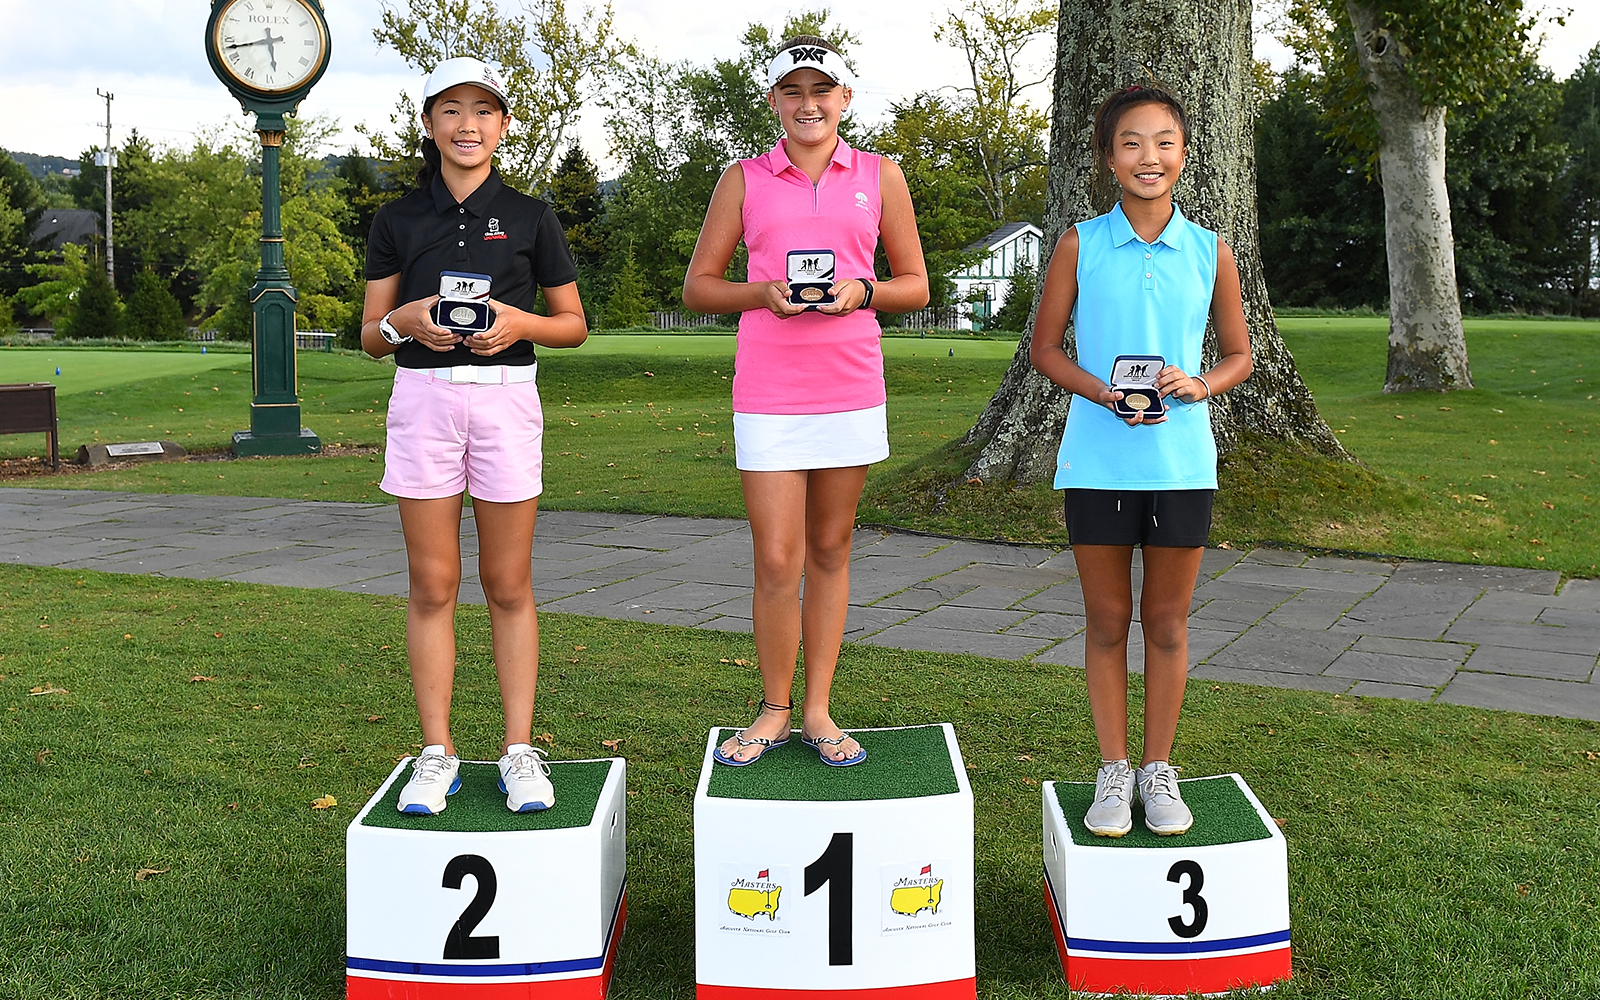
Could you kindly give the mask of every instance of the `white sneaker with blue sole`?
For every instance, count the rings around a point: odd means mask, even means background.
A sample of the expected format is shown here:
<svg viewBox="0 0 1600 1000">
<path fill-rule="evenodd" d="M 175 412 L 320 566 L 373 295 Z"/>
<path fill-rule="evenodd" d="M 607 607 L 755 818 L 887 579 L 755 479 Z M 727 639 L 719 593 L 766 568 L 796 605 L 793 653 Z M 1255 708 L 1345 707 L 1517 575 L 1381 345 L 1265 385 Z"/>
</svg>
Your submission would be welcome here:
<svg viewBox="0 0 1600 1000">
<path fill-rule="evenodd" d="M 499 783 L 500 790 L 507 793 L 506 805 L 511 811 L 521 813 L 542 810 L 551 807 L 555 800 L 553 786 L 549 778 L 549 768 L 544 759 L 544 751 L 525 743 L 508 745 L 505 755 L 498 762 L 501 777 Z"/>
<path fill-rule="evenodd" d="M 437 815 L 447 807 L 446 797 L 457 792 L 461 786 L 459 756 L 446 754 L 444 745 L 427 745 L 414 763 L 412 776 L 400 793 L 397 804 L 398 811 L 405 814 L 420 815 Z"/>
</svg>

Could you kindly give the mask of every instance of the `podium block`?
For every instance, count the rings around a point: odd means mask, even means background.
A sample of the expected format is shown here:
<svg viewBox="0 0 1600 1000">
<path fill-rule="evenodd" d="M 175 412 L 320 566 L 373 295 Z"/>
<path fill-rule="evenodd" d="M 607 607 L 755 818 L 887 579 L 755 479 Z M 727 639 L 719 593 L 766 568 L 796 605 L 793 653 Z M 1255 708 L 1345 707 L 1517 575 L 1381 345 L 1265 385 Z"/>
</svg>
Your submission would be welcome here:
<svg viewBox="0 0 1600 1000">
<path fill-rule="evenodd" d="M 347 996 L 352 1000 L 598 1000 L 606 996 L 625 919 L 626 766 L 621 758 L 549 763 L 557 801 L 549 810 L 517 814 L 506 810 L 494 763 L 462 762 L 462 786 L 441 814 L 432 817 L 400 814 L 395 807 L 399 792 L 410 775 L 412 758 L 403 760 L 347 829 Z"/>
<path fill-rule="evenodd" d="M 1133 831 L 1121 838 L 1096 837 L 1083 827 L 1083 817 L 1093 799 L 1093 783 L 1043 783 L 1043 848 L 1047 903 L 1068 984 L 1074 992 L 1147 994 L 1157 996 L 1221 993 L 1242 987 L 1265 987 L 1291 976 L 1286 842 L 1277 825 L 1238 774 L 1180 781 L 1183 796 L 1197 820 L 1188 834 L 1162 838 L 1148 832 L 1136 805 Z"/>
<path fill-rule="evenodd" d="M 758 764 L 738 769 L 712 763 L 711 750 L 737 730 L 716 728 L 709 735 L 694 805 L 697 1000 L 820 1000 L 857 994 L 877 1000 L 972 1000 L 976 996 L 974 939 L 973 798 L 952 728 L 946 724 L 850 732 L 868 751 L 867 761 L 849 768 L 831 768 L 793 734 L 789 745 L 765 752 Z"/>
</svg>

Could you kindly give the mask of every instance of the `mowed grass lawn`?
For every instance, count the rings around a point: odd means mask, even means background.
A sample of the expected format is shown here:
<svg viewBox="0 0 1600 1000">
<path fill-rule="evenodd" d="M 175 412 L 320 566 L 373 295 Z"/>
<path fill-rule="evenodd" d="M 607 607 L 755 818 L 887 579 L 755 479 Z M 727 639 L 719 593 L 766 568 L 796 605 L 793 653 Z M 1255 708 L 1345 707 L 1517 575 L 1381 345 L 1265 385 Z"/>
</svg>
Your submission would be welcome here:
<svg viewBox="0 0 1600 1000">
<path fill-rule="evenodd" d="M 1600 322 L 1468 320 L 1467 331 L 1477 389 L 1449 394 L 1383 395 L 1386 319 L 1293 317 L 1280 320 L 1285 336 L 1324 414 L 1358 462 L 1353 465 L 1261 446 L 1235 453 L 1224 463 L 1213 542 L 1299 545 L 1447 560 L 1552 568 L 1589 577 L 1600 571 L 1600 535 L 1588 526 L 1600 468 L 1600 409 L 1593 397 L 1600 354 Z M 575 352 L 543 351 L 540 378 L 547 414 L 545 507 L 738 517 L 744 512 L 733 461 L 729 394 L 734 339 L 726 335 L 600 335 Z M 1065 545 L 1058 495 L 1045 484 L 1017 491 L 1008 484 L 961 484 L 970 453 L 954 446 L 987 403 L 1015 348 L 1009 341 L 885 339 L 892 457 L 872 468 L 861 510 L 863 520 L 960 535 Z M 232 367 L 132 381 L 62 396 L 63 444 L 68 451 L 87 440 L 127 440 L 138 424 L 196 448 L 221 448 L 248 420 L 249 370 Z M 380 501 L 381 457 L 356 456 L 154 466 L 48 480 L 64 486 Z M 355 355 L 302 353 L 299 374 L 306 422 L 330 443 L 380 445 L 391 369 Z M 40 438 L 0 439 L 7 455 L 38 453 Z M 39 349 L 0 349 L 2 358 Z"/>
<path fill-rule="evenodd" d="M 333 998 L 343 995 L 344 828 L 399 758 L 415 751 L 419 737 L 406 674 L 403 600 L 331 592 L 0 566 L 0 969 L 0 997 Z M 1600 928 L 1593 894 L 1600 880 L 1600 727 L 1593 723 L 1199 682 L 1189 687 L 1177 756 L 1190 775 L 1242 772 L 1288 836 L 1295 981 L 1276 994 L 1289 999 L 1556 997 L 1600 996 Z M 612 995 L 617 1000 L 686 1000 L 693 995 L 692 797 L 707 728 L 746 722 L 758 688 L 750 636 L 545 614 L 537 732 L 550 732 L 557 758 L 608 756 L 610 739 L 629 761 L 629 918 Z M 976 794 L 978 992 L 986 1000 L 1067 1000 L 1040 890 L 1040 780 L 1089 778 L 1097 759 L 1081 669 L 1044 668 L 1019 683 L 1014 663 L 850 645 L 843 652 L 835 713 L 853 727 L 953 721 Z M 462 608 L 455 736 L 467 756 L 491 756 L 500 734 L 485 610 Z"/>
</svg>

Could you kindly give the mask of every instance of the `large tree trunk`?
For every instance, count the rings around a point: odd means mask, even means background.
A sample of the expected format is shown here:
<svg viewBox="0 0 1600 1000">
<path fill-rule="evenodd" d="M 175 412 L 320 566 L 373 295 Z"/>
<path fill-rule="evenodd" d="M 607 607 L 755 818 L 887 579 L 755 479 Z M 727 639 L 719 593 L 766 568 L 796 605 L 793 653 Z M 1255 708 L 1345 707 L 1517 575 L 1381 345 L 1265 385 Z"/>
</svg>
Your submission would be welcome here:
<svg viewBox="0 0 1600 1000">
<path fill-rule="evenodd" d="M 1061 0 L 1056 78 L 1047 193 L 1046 254 L 1069 226 L 1109 210 L 1119 194 L 1113 181 L 1107 190 L 1091 191 L 1095 172 L 1091 151 L 1092 116 L 1102 100 L 1116 88 L 1153 80 L 1175 90 L 1190 111 L 1193 130 L 1188 163 L 1174 195 L 1188 218 L 1219 232 L 1236 252 L 1243 286 L 1245 312 L 1251 333 L 1254 373 L 1247 382 L 1212 402 L 1210 413 L 1219 448 L 1226 452 L 1248 435 L 1267 437 L 1341 457 L 1347 456 L 1320 415 L 1275 325 L 1260 262 L 1254 157 L 1254 109 L 1251 88 L 1251 3 L 1247 0 L 1141 0 Z M 962 443 L 983 445 L 966 476 L 1029 483 L 1051 478 L 1070 396 L 1034 371 L 1028 360 L 1031 323 L 999 388 Z M 1206 365 L 1217 360 L 1215 335 L 1209 328 L 1206 335 Z M 1065 346 L 1072 352 L 1076 335 L 1069 326 Z"/>
<path fill-rule="evenodd" d="M 1385 206 L 1385 229 L 1390 287 L 1390 325 L 1386 392 L 1472 389 L 1456 279 L 1451 214 L 1445 175 L 1446 137 L 1445 108 L 1424 106 L 1406 75 L 1404 46 L 1378 25 L 1372 7 L 1349 0 L 1345 4 L 1355 33 L 1356 51 L 1379 127 L 1379 163 Z"/>
</svg>

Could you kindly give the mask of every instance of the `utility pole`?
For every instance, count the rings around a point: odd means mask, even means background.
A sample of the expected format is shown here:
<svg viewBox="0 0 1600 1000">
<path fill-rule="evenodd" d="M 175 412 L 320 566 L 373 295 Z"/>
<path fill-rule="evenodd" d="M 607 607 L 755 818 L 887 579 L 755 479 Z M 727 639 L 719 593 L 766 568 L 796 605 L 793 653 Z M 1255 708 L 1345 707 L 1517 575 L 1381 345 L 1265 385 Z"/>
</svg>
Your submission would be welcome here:
<svg viewBox="0 0 1600 1000">
<path fill-rule="evenodd" d="M 97 88 L 97 96 L 103 97 L 106 103 L 106 118 L 105 122 L 106 138 L 103 155 L 105 171 L 105 233 L 106 267 L 108 278 L 114 283 L 113 217 L 112 202 L 112 170 L 116 159 L 111 138 L 111 102 L 114 98 L 114 94 L 107 92 L 103 93 Z"/>
</svg>

